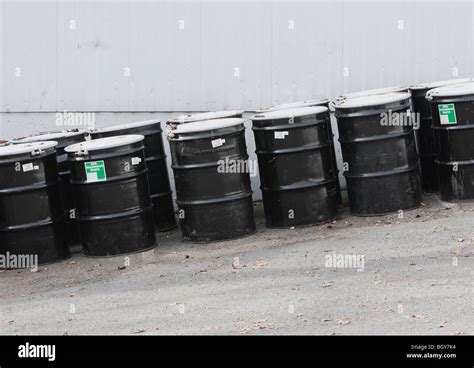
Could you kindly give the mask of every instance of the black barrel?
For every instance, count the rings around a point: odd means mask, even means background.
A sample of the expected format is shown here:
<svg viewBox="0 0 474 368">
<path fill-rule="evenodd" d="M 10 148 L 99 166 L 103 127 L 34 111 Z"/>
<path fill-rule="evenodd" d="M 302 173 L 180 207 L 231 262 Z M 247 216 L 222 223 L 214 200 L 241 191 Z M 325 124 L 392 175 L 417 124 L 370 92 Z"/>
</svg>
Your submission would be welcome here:
<svg viewBox="0 0 474 368">
<path fill-rule="evenodd" d="M 267 227 L 288 227 L 321 223 L 331 221 L 338 215 L 337 173 L 334 169 L 332 135 L 328 108 L 321 106 L 288 109 L 256 114 L 252 117 L 260 174 L 266 221 Z"/>
<path fill-rule="evenodd" d="M 288 103 L 277 105 L 271 107 L 258 110 L 257 113 L 268 113 L 281 110 L 285 110 L 303 107 L 323 106 L 329 109 L 330 100 L 326 99 L 320 99 L 318 100 L 310 100 Z M 337 164 L 336 153 L 334 142 L 334 135 L 332 129 L 331 122 L 329 122 L 328 128 L 331 139 L 330 138 L 331 152 L 333 165 L 333 169 L 336 174 L 336 186 L 337 192 L 338 204 L 342 204 L 342 199 L 340 183 L 339 178 L 339 172 Z"/>
<path fill-rule="evenodd" d="M 443 87 L 430 90 L 427 94 L 427 98 L 430 102 L 435 142 L 436 162 L 438 169 L 441 199 L 446 201 L 470 199 L 474 199 L 474 83 L 466 83 Z"/>
<path fill-rule="evenodd" d="M 13 143 L 24 143 L 44 141 L 54 141 L 58 142 L 56 149 L 57 159 L 58 165 L 64 204 L 68 227 L 68 241 L 71 246 L 80 244 L 79 226 L 75 217 L 75 205 L 72 191 L 72 187 L 70 183 L 70 173 L 69 164 L 67 158 L 67 154 L 64 150 L 67 146 L 84 141 L 86 133 L 82 130 L 74 130 L 70 131 L 60 131 L 43 133 L 13 140 Z"/>
<path fill-rule="evenodd" d="M 350 211 L 354 214 L 363 216 L 378 215 L 414 208 L 420 205 L 421 195 L 419 167 L 410 109 L 411 99 L 409 93 L 391 93 L 383 95 L 375 95 L 344 99 L 335 102 L 335 114 L 338 123 L 339 139 L 341 145 L 344 163 L 344 174 L 347 184 Z"/>
<path fill-rule="evenodd" d="M 435 162 L 435 152 L 434 135 L 432 127 L 432 120 L 430 104 L 426 99 L 426 93 L 430 90 L 438 87 L 456 84 L 470 81 L 470 79 L 457 79 L 453 80 L 441 81 L 421 84 L 410 87 L 413 104 L 413 111 L 419 115 L 420 125 L 417 132 L 420 161 L 422 185 L 423 189 L 429 192 L 437 192 L 439 189 L 439 182 L 437 170 L 437 166 Z"/>
<path fill-rule="evenodd" d="M 56 160 L 56 142 L 49 141 L 14 145 L 6 145 L 0 148 L 0 253 L 4 255 L 8 253 L 16 255 L 37 255 L 39 264 L 43 264 L 58 261 L 69 257 L 69 250 L 66 235 L 66 221 L 60 187 L 60 182 Z"/>
<path fill-rule="evenodd" d="M 220 119 L 227 118 L 242 118 L 243 114 L 243 110 L 224 110 L 222 111 L 218 111 L 195 113 L 189 113 L 180 115 L 171 119 L 167 121 L 167 125 L 172 127 L 180 124 L 200 121 L 204 121 Z"/>
<path fill-rule="evenodd" d="M 256 229 L 253 210 L 251 185 L 249 173 L 245 166 L 248 160 L 245 136 L 244 120 L 240 118 L 231 118 L 196 122 L 177 125 L 169 128 L 168 139 L 170 144 L 180 221 L 184 241 L 205 242 L 236 238 L 253 233 Z"/>
<path fill-rule="evenodd" d="M 167 231 L 176 228 L 176 222 L 173 203 L 172 193 L 169 179 L 168 170 L 162 136 L 161 120 L 148 120 L 109 127 L 92 131 L 91 134 L 92 139 L 131 134 L 143 135 L 145 138 L 144 142 L 146 162 L 147 166 L 151 197 L 154 209 L 154 214 L 156 229 L 158 231 Z"/>
<path fill-rule="evenodd" d="M 71 169 L 71 178 L 76 206 L 76 215 L 79 223 L 83 248 L 86 255 L 95 256 L 108 256 L 141 251 L 153 248 L 156 242 L 154 228 L 153 207 L 151 202 L 143 142 L 145 137 L 138 135 L 126 135 L 99 139 L 85 142 L 66 147 Z"/>
</svg>

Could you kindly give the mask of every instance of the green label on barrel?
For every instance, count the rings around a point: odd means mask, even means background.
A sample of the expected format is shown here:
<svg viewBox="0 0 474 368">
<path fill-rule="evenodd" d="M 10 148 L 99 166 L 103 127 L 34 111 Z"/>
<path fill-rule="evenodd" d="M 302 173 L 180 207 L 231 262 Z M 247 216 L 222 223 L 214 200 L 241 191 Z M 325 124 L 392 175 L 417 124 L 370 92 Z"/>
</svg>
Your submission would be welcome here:
<svg viewBox="0 0 474 368">
<path fill-rule="evenodd" d="M 456 114 L 455 109 L 455 105 L 453 104 L 443 104 L 438 106 L 440 120 L 440 124 L 443 125 L 453 124 L 457 124 Z"/>
<path fill-rule="evenodd" d="M 95 182 L 106 181 L 107 177 L 106 174 L 105 165 L 104 161 L 97 161 L 93 162 L 85 162 L 85 169 L 87 182 Z"/>
</svg>

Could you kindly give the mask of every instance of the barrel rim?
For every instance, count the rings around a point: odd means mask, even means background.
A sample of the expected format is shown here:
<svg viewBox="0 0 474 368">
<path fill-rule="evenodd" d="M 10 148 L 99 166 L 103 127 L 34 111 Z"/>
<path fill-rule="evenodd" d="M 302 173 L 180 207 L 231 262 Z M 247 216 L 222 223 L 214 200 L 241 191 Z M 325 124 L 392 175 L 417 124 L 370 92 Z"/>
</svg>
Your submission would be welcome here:
<svg viewBox="0 0 474 368">
<path fill-rule="evenodd" d="M 425 98 L 429 101 L 433 100 L 435 98 L 441 98 L 458 97 L 465 96 L 474 95 L 474 81 L 472 82 L 457 84 L 450 85 L 432 89 L 428 91 Z"/>
<path fill-rule="evenodd" d="M 42 132 L 28 136 L 18 138 L 14 138 L 10 143 L 17 144 L 28 143 L 46 141 L 54 141 L 58 139 L 75 137 L 80 136 L 85 136 L 87 132 L 82 129 L 80 130 L 62 130 L 46 132 Z"/>
<path fill-rule="evenodd" d="M 378 95 L 391 93 L 404 92 L 408 91 L 409 87 L 402 85 L 398 85 L 400 86 L 384 87 L 378 88 L 348 93 L 343 94 L 337 98 L 352 98 L 368 96 Z"/>
<path fill-rule="evenodd" d="M 406 92 L 391 92 L 393 93 L 380 94 L 363 96 L 351 98 L 343 98 L 334 102 L 334 107 L 337 109 L 347 109 L 366 108 L 374 107 L 397 102 L 406 100 L 411 98 L 410 93 Z"/>
<path fill-rule="evenodd" d="M 231 118 L 237 115 L 241 115 L 245 112 L 242 110 L 219 110 L 221 111 L 202 112 L 183 114 L 176 117 L 172 118 L 167 121 L 168 124 L 172 123 L 175 124 L 189 123 L 201 121 L 216 120 L 218 119 Z"/>
<path fill-rule="evenodd" d="M 461 78 L 457 79 L 446 80 L 431 82 L 423 83 L 411 86 L 410 87 L 411 90 L 419 90 L 428 89 L 428 90 L 441 87 L 452 85 L 465 83 L 474 82 L 474 78 Z"/>
<path fill-rule="evenodd" d="M 50 149 L 56 147 L 59 143 L 55 141 L 42 141 L 40 142 L 33 142 L 16 144 L 1 146 L 0 149 L 0 157 L 5 157 L 18 155 L 30 153 L 34 153 L 36 151 L 41 151 Z"/>
<path fill-rule="evenodd" d="M 257 121 L 262 121 L 282 119 L 286 119 L 294 117 L 301 117 L 311 115 L 324 113 L 328 111 L 328 108 L 324 106 L 306 106 L 304 107 L 300 107 L 283 110 L 277 110 L 264 113 L 258 113 L 252 116 L 250 120 Z"/>
<path fill-rule="evenodd" d="M 89 152 L 109 149 L 128 145 L 143 141 L 145 137 L 142 135 L 122 135 L 120 136 L 106 137 L 78 143 L 65 147 L 65 152 L 70 153 L 79 153 L 85 151 Z"/>
<path fill-rule="evenodd" d="M 328 99 L 315 99 L 313 100 L 306 100 L 287 103 L 280 104 L 271 106 L 266 108 L 262 108 L 256 111 L 256 113 L 266 113 L 281 110 L 303 107 L 321 106 L 327 104 L 331 101 Z"/>
<path fill-rule="evenodd" d="M 169 133 L 174 135 L 178 134 L 195 133 L 203 132 L 231 127 L 239 125 L 244 124 L 245 120 L 242 118 L 227 118 L 223 119 L 217 119 L 198 121 L 185 124 L 180 124 L 169 129 Z"/>
<path fill-rule="evenodd" d="M 149 119 L 151 120 L 147 120 L 127 123 L 101 128 L 90 130 L 90 134 L 99 133 L 113 132 L 116 131 L 127 130 L 142 127 L 148 126 L 156 124 L 159 124 L 163 121 L 160 119 Z"/>
</svg>

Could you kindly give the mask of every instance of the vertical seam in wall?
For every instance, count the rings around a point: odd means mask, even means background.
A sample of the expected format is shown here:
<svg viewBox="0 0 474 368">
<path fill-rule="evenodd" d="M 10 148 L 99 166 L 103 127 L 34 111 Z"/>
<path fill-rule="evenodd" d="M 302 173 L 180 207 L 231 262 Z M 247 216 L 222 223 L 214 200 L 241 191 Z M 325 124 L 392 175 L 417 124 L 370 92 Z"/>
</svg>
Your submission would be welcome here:
<svg viewBox="0 0 474 368">
<path fill-rule="evenodd" d="M 199 46 L 200 44 L 199 51 L 199 88 L 201 97 L 199 101 L 199 108 L 202 112 L 203 110 L 203 105 L 204 107 L 202 95 L 203 96 L 205 96 L 204 91 L 202 74 L 203 72 L 203 65 L 202 60 L 203 54 L 202 49 L 204 45 L 203 42 L 203 29 L 204 23 L 202 17 L 202 10 L 203 2 L 204 1 L 200 0 L 199 15 Z"/>
<path fill-rule="evenodd" d="M 412 16 L 411 36 L 410 36 L 412 48 L 411 55 L 411 65 L 416 65 L 415 62 L 415 58 L 417 53 L 416 49 L 417 41 L 416 34 L 416 30 L 418 26 L 416 20 L 417 22 L 416 9 L 416 1 L 412 3 L 410 3 L 411 7 L 409 8 Z M 416 73 L 416 68 L 412 68 L 412 70 L 410 74 L 409 73 L 409 78 L 412 80 L 407 82 L 410 83 L 414 83 L 417 79 Z"/>
<path fill-rule="evenodd" d="M 337 95 L 341 95 L 346 92 L 345 91 L 345 79 L 343 71 L 344 71 L 345 65 L 345 55 L 344 50 L 345 42 L 344 44 L 345 34 L 345 1 L 343 0 L 342 3 L 341 15 L 342 21 L 341 30 L 342 28 L 341 39 L 341 65 L 343 69 L 338 71 L 339 75 L 341 79 L 342 91 Z"/>
<path fill-rule="evenodd" d="M 270 102 L 269 106 L 273 106 L 273 71 L 274 73 L 273 66 L 273 40 L 274 22 L 275 0 L 271 1 L 271 7 L 270 28 Z"/>
<path fill-rule="evenodd" d="M 4 33 L 4 12 L 5 10 L 4 5 L 4 1 L 0 1 L 1 12 L 0 19 L 0 35 L 1 39 L 0 46 L 0 50 L 1 66 L 0 73 L 1 77 L 0 79 L 1 83 L 0 89 L 1 87 L 1 102 L 0 106 L 1 106 L 0 114 L 6 111 L 4 95 L 5 89 L 4 90 L 5 78 L 5 74 L 4 45 L 5 40 Z M 0 134 L 2 134 L 2 127 L 3 119 L 0 115 Z"/>
<path fill-rule="evenodd" d="M 131 104 L 132 89 L 134 73 L 134 70 L 130 69 L 132 68 L 131 63 L 131 0 L 127 0 L 127 27 L 128 31 L 127 33 L 128 37 L 127 42 L 127 66 L 131 72 L 129 77 L 128 80 L 128 85 L 127 92 L 128 90 L 127 103 L 127 110 L 130 110 Z"/>
<path fill-rule="evenodd" d="M 472 28 L 471 37 L 471 69 L 469 75 L 470 77 L 474 77 L 474 0 L 471 0 L 471 24 Z"/>
<path fill-rule="evenodd" d="M 5 13 L 4 1 L 0 1 L 0 35 L 1 39 L 0 46 L 0 55 L 1 61 L 0 66 L 1 64 L 0 73 L 0 84 L 1 94 L 0 96 L 1 100 L 0 107 L 1 105 L 0 114 L 0 138 L 5 138 L 4 125 L 4 118 L 6 109 L 4 96 L 5 90 L 4 86 L 5 84 L 5 68 L 4 49 L 5 45 L 4 44 L 5 40 L 4 33 L 5 35 L 4 28 L 4 18 L 5 20 L 4 11 Z"/>
<path fill-rule="evenodd" d="M 59 74 L 59 54 L 58 50 L 59 50 L 58 44 L 59 24 L 58 25 L 59 20 L 59 16 L 58 12 L 59 6 L 59 0 L 56 0 L 55 12 L 56 20 L 55 22 L 56 26 L 55 43 L 55 54 L 56 52 L 55 58 L 56 62 L 55 69 L 55 110 L 58 111 L 58 106 L 59 92 L 58 88 L 59 84 L 58 80 Z"/>
</svg>

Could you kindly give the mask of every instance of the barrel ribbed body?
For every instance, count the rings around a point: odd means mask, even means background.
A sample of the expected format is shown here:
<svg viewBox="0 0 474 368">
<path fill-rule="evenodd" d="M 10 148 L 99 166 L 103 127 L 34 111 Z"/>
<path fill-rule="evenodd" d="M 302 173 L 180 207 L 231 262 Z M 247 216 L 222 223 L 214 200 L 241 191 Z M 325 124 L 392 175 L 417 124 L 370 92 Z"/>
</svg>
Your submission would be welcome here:
<svg viewBox="0 0 474 368">
<path fill-rule="evenodd" d="M 65 213 L 68 229 L 67 234 L 69 245 L 76 245 L 80 244 L 79 226 L 75 218 L 75 206 L 72 189 L 70 182 L 70 172 L 67 154 L 64 150 L 67 146 L 84 141 L 85 139 L 85 131 L 63 131 L 61 132 L 54 132 L 35 135 L 13 141 L 16 143 L 20 143 L 35 142 L 49 140 L 55 140 L 58 144 L 56 147 L 57 159 L 59 174 L 61 181 L 61 189 L 65 209 Z"/>
<path fill-rule="evenodd" d="M 165 231 L 170 230 L 176 227 L 176 223 L 172 195 L 169 178 L 166 157 L 162 136 L 161 121 L 146 121 L 112 127 L 91 132 L 92 139 L 95 139 L 120 135 L 133 134 L 143 135 L 145 138 L 144 142 L 146 162 L 152 203 L 153 203 L 155 223 L 157 231 Z"/>
<path fill-rule="evenodd" d="M 185 241 L 205 242 L 235 238 L 245 236 L 255 231 L 251 186 L 249 172 L 241 165 L 248 161 L 243 120 L 237 118 L 208 121 L 202 121 L 180 125 L 171 131 L 169 135 L 173 169 L 175 178 L 177 201 L 183 237 Z"/>
<path fill-rule="evenodd" d="M 371 96 L 367 98 L 361 97 L 360 103 L 350 99 L 337 104 L 335 114 L 338 122 L 339 138 L 341 145 L 345 169 L 344 174 L 347 184 L 350 211 L 357 215 L 379 215 L 412 208 L 419 206 L 421 201 L 420 181 L 418 159 L 413 128 L 409 120 L 404 125 L 400 119 L 404 116 L 409 119 L 410 114 L 406 111 L 411 107 L 410 95 L 406 93 L 395 93 L 388 95 Z"/>
<path fill-rule="evenodd" d="M 66 220 L 60 186 L 60 182 L 56 160 L 55 144 L 50 142 L 34 144 L 26 144 L 30 146 L 38 145 L 39 149 L 32 155 L 31 151 L 18 154 L 7 155 L 0 153 L 0 254 L 31 255 L 37 255 L 39 264 L 43 264 L 57 261 L 67 258 L 69 254 L 68 245 L 66 237 Z M 22 144 L 3 147 L 6 148 L 21 147 L 26 145 Z M 51 146 L 50 148 L 40 148 Z"/>
<path fill-rule="evenodd" d="M 151 202 L 143 142 L 143 136 L 129 135 L 95 140 L 67 147 L 71 171 L 71 179 L 76 205 L 76 215 L 79 223 L 84 253 L 91 256 L 107 256 L 142 251 L 154 247 L 156 242 L 154 227 L 153 207 Z"/>
<path fill-rule="evenodd" d="M 435 144 L 436 163 L 438 167 L 441 199 L 446 201 L 470 199 L 474 199 L 474 82 L 469 84 L 446 87 L 435 89 L 429 92 L 433 124 Z M 443 93 L 437 93 L 437 89 L 443 91 Z"/>
<path fill-rule="evenodd" d="M 333 149 L 328 110 L 324 107 L 304 107 L 299 109 L 281 110 L 271 113 L 256 114 L 252 119 L 258 158 L 266 221 L 267 227 L 289 227 L 327 222 L 335 218 L 338 210 L 337 174 L 333 164 Z"/>
<path fill-rule="evenodd" d="M 329 104 L 330 102 L 327 98 L 322 100 L 311 100 L 289 103 L 274 106 L 264 109 L 258 110 L 257 113 L 270 113 L 270 112 L 306 107 L 321 106 L 325 107 L 329 109 Z M 334 136 L 330 120 L 327 127 L 329 134 L 330 140 L 329 138 L 330 150 L 331 150 L 332 168 L 336 175 L 336 188 L 338 201 L 338 205 L 342 203 L 341 187 L 340 188 L 339 173 L 336 157 L 336 149 L 334 143 Z"/>
</svg>

